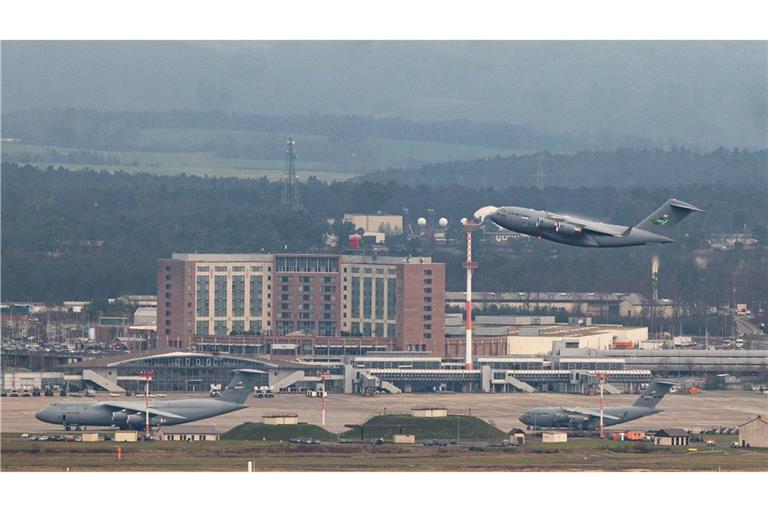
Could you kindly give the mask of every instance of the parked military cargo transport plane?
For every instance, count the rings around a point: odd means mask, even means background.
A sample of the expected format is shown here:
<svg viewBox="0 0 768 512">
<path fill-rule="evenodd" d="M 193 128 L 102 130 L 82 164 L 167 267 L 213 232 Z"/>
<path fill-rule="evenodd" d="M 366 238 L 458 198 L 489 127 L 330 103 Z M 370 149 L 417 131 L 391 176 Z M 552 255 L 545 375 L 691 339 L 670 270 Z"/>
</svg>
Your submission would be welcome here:
<svg viewBox="0 0 768 512">
<path fill-rule="evenodd" d="M 597 430 L 600 425 L 600 410 L 588 409 L 573 407 L 547 407 L 543 408 L 534 408 L 527 411 L 519 418 L 521 422 L 535 429 L 544 428 L 563 428 L 577 430 Z M 664 411 L 655 407 L 675 383 L 661 380 L 653 380 L 643 394 L 632 406 L 603 408 L 603 426 L 610 426 L 623 423 Z"/>
<path fill-rule="evenodd" d="M 704 211 L 694 206 L 674 198 L 668 200 L 647 218 L 635 226 L 624 226 L 603 223 L 574 216 L 513 206 L 498 207 L 488 206 L 478 209 L 474 215 L 481 221 L 487 217 L 503 228 L 520 233 L 564 244 L 587 247 L 619 247 L 669 243 L 674 242 L 667 235 L 672 227 L 676 225 L 691 213 Z"/>
<path fill-rule="evenodd" d="M 130 430 L 144 430 L 146 419 L 145 413 L 149 413 L 150 426 L 157 427 L 161 425 L 177 425 L 221 415 L 245 408 L 245 400 L 253 389 L 258 376 L 262 371 L 250 369 L 234 370 L 235 375 L 218 398 L 211 398 L 150 401 L 148 410 L 144 402 L 134 401 L 116 401 L 62 402 L 56 403 L 38 412 L 35 416 L 38 420 L 48 423 L 63 425 L 66 430 L 91 426 Z"/>
</svg>

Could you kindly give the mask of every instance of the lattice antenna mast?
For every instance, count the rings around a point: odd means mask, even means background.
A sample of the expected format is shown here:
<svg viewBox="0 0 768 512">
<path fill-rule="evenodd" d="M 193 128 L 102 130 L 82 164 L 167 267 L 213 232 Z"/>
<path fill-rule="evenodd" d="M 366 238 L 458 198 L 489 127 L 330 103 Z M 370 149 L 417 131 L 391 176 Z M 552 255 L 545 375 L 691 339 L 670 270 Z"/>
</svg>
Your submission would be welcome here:
<svg viewBox="0 0 768 512">
<path fill-rule="evenodd" d="M 301 205 L 299 199 L 297 187 L 297 182 L 295 166 L 296 157 L 295 148 L 295 141 L 292 137 L 288 137 L 286 144 L 285 179 L 283 194 L 283 205 L 295 209 L 300 209 Z"/>
</svg>

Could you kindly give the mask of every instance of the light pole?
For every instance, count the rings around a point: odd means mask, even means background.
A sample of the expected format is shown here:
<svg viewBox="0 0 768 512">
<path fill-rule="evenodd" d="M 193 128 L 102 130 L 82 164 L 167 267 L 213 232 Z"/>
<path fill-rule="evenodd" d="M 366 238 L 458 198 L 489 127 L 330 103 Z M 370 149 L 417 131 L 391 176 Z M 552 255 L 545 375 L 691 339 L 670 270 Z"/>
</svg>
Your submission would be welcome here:
<svg viewBox="0 0 768 512">
<path fill-rule="evenodd" d="M 145 435 L 149 437 L 149 429 L 150 425 L 149 414 L 149 383 L 154 377 L 154 371 L 150 370 L 145 370 L 140 373 L 140 376 L 145 379 Z"/>
<path fill-rule="evenodd" d="M 599 433 L 601 440 L 604 436 L 604 384 L 606 377 L 606 373 L 601 373 L 599 376 L 600 400 L 600 418 Z"/>
</svg>

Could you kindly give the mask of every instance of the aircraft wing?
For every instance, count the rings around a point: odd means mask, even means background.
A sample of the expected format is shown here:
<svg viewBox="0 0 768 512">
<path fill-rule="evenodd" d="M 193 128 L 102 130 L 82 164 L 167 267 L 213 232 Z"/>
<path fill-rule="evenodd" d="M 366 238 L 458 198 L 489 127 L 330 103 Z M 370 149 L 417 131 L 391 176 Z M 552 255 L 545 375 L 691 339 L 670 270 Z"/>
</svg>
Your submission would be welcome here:
<svg viewBox="0 0 768 512">
<path fill-rule="evenodd" d="M 564 222 L 576 226 L 584 231 L 588 231 L 600 235 L 619 236 L 624 234 L 627 230 L 627 228 L 623 226 L 612 225 L 571 216 L 548 212 L 547 214 L 547 218 L 555 222 Z"/>
<path fill-rule="evenodd" d="M 623 235 L 627 231 L 627 227 L 618 226 L 591 221 L 587 221 L 580 219 L 579 220 L 571 219 L 568 222 L 581 227 L 583 231 L 587 231 L 602 235 L 618 236 Z"/>
<path fill-rule="evenodd" d="M 569 413 L 595 417 L 600 417 L 600 411 L 591 410 L 579 408 L 563 408 L 563 410 Z M 620 417 L 604 414 L 603 415 L 604 419 L 618 420 L 622 419 Z"/>
<path fill-rule="evenodd" d="M 144 413 L 148 411 L 150 415 L 176 419 L 186 419 L 185 417 L 172 413 L 151 407 L 147 409 L 139 404 L 131 404 L 123 402 L 100 402 L 98 405 L 106 406 L 118 410 L 125 410 L 140 413 Z"/>
</svg>

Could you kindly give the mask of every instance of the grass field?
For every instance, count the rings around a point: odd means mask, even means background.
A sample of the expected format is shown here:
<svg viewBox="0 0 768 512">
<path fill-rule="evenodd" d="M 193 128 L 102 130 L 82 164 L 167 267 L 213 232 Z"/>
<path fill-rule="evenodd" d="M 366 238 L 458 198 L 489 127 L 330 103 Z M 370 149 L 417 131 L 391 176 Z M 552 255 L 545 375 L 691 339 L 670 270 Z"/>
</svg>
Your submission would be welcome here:
<svg viewBox="0 0 768 512">
<path fill-rule="evenodd" d="M 747 450 L 724 447 L 711 448 L 699 447 L 693 452 L 684 447 L 660 448 L 647 443 L 592 440 L 572 440 L 565 444 L 545 444 L 531 439 L 523 448 L 504 448 L 487 445 L 461 445 L 442 447 L 394 445 L 340 444 L 298 445 L 278 442 L 228 441 L 198 443 L 170 442 L 126 443 L 61 443 L 28 441 L 6 436 L 2 441 L 2 471 L 245 471 L 249 460 L 253 462 L 257 471 L 764 471 L 768 470 L 768 450 Z M 117 446 L 122 449 L 122 460 L 117 460 Z"/>
<path fill-rule="evenodd" d="M 281 180 L 284 172 L 282 161 L 221 158 L 210 152 L 183 152 L 173 153 L 138 151 L 97 151 L 103 156 L 117 158 L 121 163 L 116 165 L 102 164 L 76 164 L 56 161 L 28 162 L 22 156 L 28 154 L 44 156 L 49 149 L 61 152 L 78 151 L 74 148 L 29 145 L 3 142 L 2 151 L 7 154 L 10 160 L 20 163 L 28 163 L 40 167 L 51 165 L 56 167 L 61 166 L 73 170 L 90 169 L 116 171 L 122 170 L 131 173 L 145 172 L 162 175 L 171 175 L 184 173 L 188 175 L 251 178 L 266 177 L 271 180 Z M 329 181 L 347 179 L 357 174 L 337 172 L 320 162 L 302 162 L 297 174 L 301 181 L 313 176 Z"/>
<path fill-rule="evenodd" d="M 333 441 L 337 440 L 338 436 L 316 425 L 301 423 L 294 425 L 266 425 L 262 423 L 254 423 L 248 422 L 233 428 L 222 435 L 222 439 L 226 440 L 277 441 L 287 441 L 292 438 L 304 437 L 322 441 Z"/>
<path fill-rule="evenodd" d="M 76 170 L 87 168 L 163 174 L 181 174 L 253 178 L 266 177 L 272 180 L 283 179 L 283 143 L 288 134 L 255 131 L 180 129 L 146 129 L 140 131 L 135 142 L 137 151 L 94 151 L 105 157 L 116 158 L 120 163 L 116 165 L 69 163 L 47 159 L 49 150 L 68 153 L 92 148 L 71 148 L 29 144 L 3 141 L 1 150 L 13 161 L 41 166 L 62 166 Z M 313 176 L 327 181 L 348 179 L 369 170 L 392 167 L 414 167 L 428 163 L 518 154 L 526 152 L 508 148 L 491 148 L 471 145 L 378 138 L 364 138 L 355 144 L 329 140 L 326 136 L 295 134 L 297 141 L 297 174 L 301 181 Z M 222 144 L 238 147 L 250 147 L 271 158 L 258 159 L 224 158 L 216 155 L 212 148 Z M 337 154 L 336 161 L 321 161 L 310 158 L 312 154 Z M 28 154 L 44 161 L 29 161 Z M 301 145 L 312 147 L 302 154 Z M 166 148 L 163 152 L 156 148 Z"/>
<path fill-rule="evenodd" d="M 413 434 L 418 439 L 445 439 L 469 441 L 500 441 L 508 437 L 504 432 L 482 420 L 472 416 L 451 415 L 446 417 L 428 418 L 414 417 L 410 415 L 392 415 L 375 416 L 364 423 L 362 431 L 359 427 L 344 433 L 343 438 L 356 440 L 361 438 L 364 433 L 365 439 L 376 438 L 382 438 L 386 440 L 391 440 L 394 434 Z"/>
</svg>

